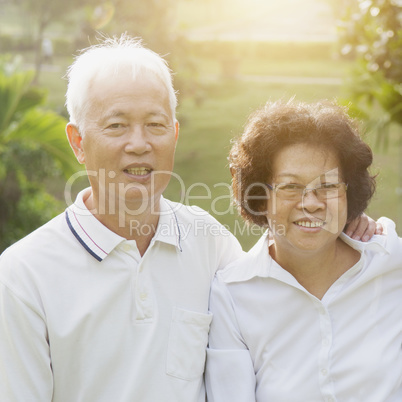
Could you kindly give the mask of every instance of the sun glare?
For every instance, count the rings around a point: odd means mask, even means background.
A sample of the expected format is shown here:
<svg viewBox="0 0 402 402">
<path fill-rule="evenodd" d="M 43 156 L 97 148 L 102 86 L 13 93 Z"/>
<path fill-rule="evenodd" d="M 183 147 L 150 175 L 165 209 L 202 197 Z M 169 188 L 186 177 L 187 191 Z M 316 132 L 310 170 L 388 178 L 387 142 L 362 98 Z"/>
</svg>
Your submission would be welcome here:
<svg viewBox="0 0 402 402">
<path fill-rule="evenodd" d="M 317 0 L 228 0 L 220 0 L 216 1 L 208 0 L 204 2 L 184 2 L 180 7 L 179 13 L 180 25 L 193 40 L 245 40 L 264 41 L 268 40 L 283 41 L 314 41 L 318 42 L 336 40 L 335 19 L 329 1 Z"/>
</svg>

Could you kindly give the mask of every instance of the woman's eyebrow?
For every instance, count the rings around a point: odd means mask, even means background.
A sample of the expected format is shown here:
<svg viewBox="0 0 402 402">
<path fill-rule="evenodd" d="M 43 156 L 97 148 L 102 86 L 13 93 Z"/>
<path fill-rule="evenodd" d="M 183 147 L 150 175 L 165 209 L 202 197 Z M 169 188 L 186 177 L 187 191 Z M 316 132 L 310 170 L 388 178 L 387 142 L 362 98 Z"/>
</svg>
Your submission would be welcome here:
<svg viewBox="0 0 402 402">
<path fill-rule="evenodd" d="M 319 179 L 336 178 L 338 179 L 340 176 L 338 172 L 330 171 L 320 174 L 309 182 Z M 301 176 L 295 173 L 285 172 L 277 174 L 273 177 L 278 178 L 290 178 L 300 180 L 303 178 Z"/>
<path fill-rule="evenodd" d="M 280 178 L 284 177 L 288 177 L 293 178 L 300 179 L 300 176 L 298 175 L 297 174 L 284 172 L 285 173 L 281 173 L 274 176 Z"/>
</svg>

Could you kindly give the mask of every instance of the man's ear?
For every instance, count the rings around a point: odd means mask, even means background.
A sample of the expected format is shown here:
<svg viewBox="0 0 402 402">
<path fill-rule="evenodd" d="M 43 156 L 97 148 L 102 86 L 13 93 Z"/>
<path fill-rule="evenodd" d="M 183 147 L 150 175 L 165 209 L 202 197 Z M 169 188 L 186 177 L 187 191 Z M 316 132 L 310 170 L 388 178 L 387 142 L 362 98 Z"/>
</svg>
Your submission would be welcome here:
<svg viewBox="0 0 402 402">
<path fill-rule="evenodd" d="M 84 164 L 85 162 L 85 156 L 82 141 L 82 137 L 78 130 L 77 126 L 71 123 L 68 123 L 66 127 L 66 132 L 68 139 L 70 145 L 77 159 L 80 164 Z"/>
<path fill-rule="evenodd" d="M 175 126 L 175 138 L 176 144 L 178 139 L 179 133 L 179 123 L 176 119 Z"/>
</svg>

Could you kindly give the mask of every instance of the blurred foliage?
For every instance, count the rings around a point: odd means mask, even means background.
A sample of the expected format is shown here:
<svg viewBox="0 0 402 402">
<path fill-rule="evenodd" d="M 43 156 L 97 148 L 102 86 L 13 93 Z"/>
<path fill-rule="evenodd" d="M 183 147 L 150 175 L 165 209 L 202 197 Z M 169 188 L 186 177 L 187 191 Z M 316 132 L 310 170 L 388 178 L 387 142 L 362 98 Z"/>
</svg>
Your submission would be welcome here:
<svg viewBox="0 0 402 402">
<path fill-rule="evenodd" d="M 388 132 L 389 124 L 394 123 L 402 125 L 402 0 L 358 0 L 347 9 L 347 13 L 340 25 L 342 48 L 341 53 L 345 56 L 358 58 L 355 70 L 351 78 L 350 85 L 353 98 L 358 106 L 354 110 L 373 125 L 378 133 L 377 144 L 387 147 L 389 140 Z M 382 111 L 380 119 L 372 120 L 372 108 L 379 105 Z"/>
<path fill-rule="evenodd" d="M 173 30 L 174 26 L 170 23 L 174 18 L 175 0 L 149 0 L 145 1 L 135 0 L 111 0 L 111 3 L 115 10 L 113 19 L 109 25 L 111 30 L 121 32 L 127 31 L 130 35 L 142 37 L 150 48 L 158 52 L 166 52 L 168 45 L 172 42 L 174 34 Z"/>
<path fill-rule="evenodd" d="M 5 3 L 10 3 L 16 5 L 22 11 L 29 15 L 30 19 L 34 25 L 33 45 L 35 52 L 35 74 L 33 80 L 36 84 L 38 82 L 42 64 L 44 57 L 42 45 L 44 40 L 46 37 L 46 31 L 52 23 L 64 21 L 74 12 L 85 5 L 89 5 L 98 3 L 98 0 L 85 0 L 85 4 L 80 0 L 71 0 L 67 1 L 63 0 L 4 0 Z"/>
<path fill-rule="evenodd" d="M 55 113 L 41 108 L 46 96 L 46 91 L 31 85 L 34 76 L 33 72 L 20 72 L 18 61 L 3 57 L 0 61 L 0 252 L 7 246 L 36 228 L 60 211 L 62 204 L 46 192 L 44 182 L 48 177 L 57 176 L 63 174 L 67 177 L 76 170 L 77 165 L 63 133 L 67 121 Z"/>
<path fill-rule="evenodd" d="M 34 82 L 38 84 L 44 58 L 42 44 L 44 39 L 51 40 L 54 55 L 67 55 L 76 54 L 80 50 L 97 43 L 97 39 L 103 35 L 118 36 L 125 32 L 134 37 L 142 37 L 144 45 L 165 57 L 173 71 L 180 71 L 180 78 L 176 79 L 174 85 L 181 96 L 189 96 L 199 99 L 203 90 L 199 78 L 197 55 L 191 44 L 177 29 L 176 12 L 177 0 L 150 0 L 146 1 L 138 0 L 74 0 L 67 2 L 60 0 L 2 0 L 14 9 L 18 8 L 19 22 L 22 25 L 28 16 L 34 25 L 34 32 L 31 36 L 24 34 L 17 35 L 0 33 L 0 51 L 18 51 L 35 50 L 35 73 Z"/>
<path fill-rule="evenodd" d="M 145 46 L 156 52 L 166 59 L 172 71 L 180 72 L 179 76 L 174 75 L 174 87 L 180 96 L 192 97 L 197 103 L 202 96 L 203 90 L 199 77 L 198 55 L 192 44 L 183 35 L 178 32 L 175 17 L 175 10 L 177 5 L 175 0 L 150 0 L 146 1 L 136 0 L 111 0 L 99 2 L 96 6 L 86 2 L 85 9 L 85 18 L 81 19 L 79 29 L 74 33 L 75 38 L 74 43 L 75 49 L 82 49 L 96 43 L 104 36 L 119 36 L 124 32 L 133 37 L 141 38 Z"/>
</svg>

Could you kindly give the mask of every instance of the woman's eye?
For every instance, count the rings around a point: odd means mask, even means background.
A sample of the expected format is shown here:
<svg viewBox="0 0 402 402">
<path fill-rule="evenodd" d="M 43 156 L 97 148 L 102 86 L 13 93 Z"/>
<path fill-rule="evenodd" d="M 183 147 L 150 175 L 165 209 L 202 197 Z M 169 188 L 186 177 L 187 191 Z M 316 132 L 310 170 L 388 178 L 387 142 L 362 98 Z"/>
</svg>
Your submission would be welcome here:
<svg viewBox="0 0 402 402">
<path fill-rule="evenodd" d="M 283 189 L 287 191 L 293 191 L 298 190 L 303 187 L 297 184 L 287 184 L 282 187 L 282 189 Z"/>
<path fill-rule="evenodd" d="M 320 187 L 324 189 L 334 189 L 338 188 L 338 183 L 322 183 Z"/>
</svg>

